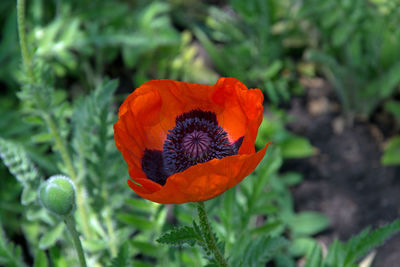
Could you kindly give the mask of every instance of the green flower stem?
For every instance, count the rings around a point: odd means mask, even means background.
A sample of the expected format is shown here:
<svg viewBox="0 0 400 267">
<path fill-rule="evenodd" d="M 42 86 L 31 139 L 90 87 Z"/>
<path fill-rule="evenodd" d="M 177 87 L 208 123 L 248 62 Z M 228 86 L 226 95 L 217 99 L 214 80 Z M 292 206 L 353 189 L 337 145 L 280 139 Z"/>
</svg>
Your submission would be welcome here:
<svg viewBox="0 0 400 267">
<path fill-rule="evenodd" d="M 34 82 L 35 78 L 34 79 L 34 74 L 32 68 L 32 63 L 27 44 L 25 29 L 25 0 L 17 0 L 17 12 L 18 30 L 20 45 L 22 58 L 29 78 L 32 83 Z"/>
<path fill-rule="evenodd" d="M 78 255 L 78 257 L 80 264 L 81 267 L 87 267 L 87 266 L 84 254 L 79 236 L 75 228 L 75 224 L 74 220 L 72 216 L 66 216 L 64 219 L 64 220 L 73 240 L 74 246 Z"/>
<path fill-rule="evenodd" d="M 77 209 L 80 215 L 82 220 L 81 219 L 84 235 L 87 237 L 91 237 L 91 233 L 92 233 L 91 229 L 89 225 L 89 221 L 85 207 L 84 194 L 83 190 L 81 188 L 79 181 L 77 181 L 77 176 L 74 168 L 72 162 L 69 152 L 57 128 L 52 116 L 48 114 L 44 114 L 44 117 L 47 124 L 51 133 L 54 138 L 55 144 L 56 149 L 61 153 L 61 157 L 67 168 L 68 173 L 70 178 L 75 182 L 76 182 L 77 192 L 76 196 L 77 200 Z"/>
<path fill-rule="evenodd" d="M 88 222 L 89 222 L 85 206 L 83 190 L 81 189 L 77 180 L 77 176 L 74 168 L 72 162 L 70 155 L 57 128 L 53 118 L 51 114 L 44 114 L 42 115 L 49 128 L 51 133 L 55 140 L 56 149 L 60 152 L 62 159 L 67 168 L 68 174 L 71 179 L 77 184 L 77 208 L 80 215 L 82 219 L 83 227 L 83 231 L 86 237 L 90 237 L 92 232 L 89 226 Z M 24 65 L 31 83 L 35 83 L 35 79 L 32 66 L 32 60 L 28 49 L 27 44 L 25 29 L 25 0 L 17 0 L 17 13 L 18 29 L 21 52 L 23 60 Z"/>
<path fill-rule="evenodd" d="M 104 208 L 104 217 L 105 223 L 107 230 L 109 240 L 108 240 L 110 252 L 113 258 L 117 256 L 117 249 L 116 242 L 116 238 L 112 222 L 111 212 L 112 213 L 111 209 L 108 204 Z M 103 190 L 103 197 L 106 201 L 107 204 L 108 195 L 107 191 L 105 190 Z"/>
<path fill-rule="evenodd" d="M 75 170 L 73 166 L 72 161 L 66 146 L 58 130 L 54 121 L 54 119 L 51 115 L 47 114 L 44 114 L 44 118 L 55 141 L 55 147 L 60 153 L 61 157 L 65 164 L 67 168 L 68 173 L 73 181 L 77 183 L 76 178 L 77 176 Z"/>
<path fill-rule="evenodd" d="M 225 267 L 229 266 L 228 265 L 224 257 L 218 248 L 208 220 L 205 207 L 204 202 L 197 202 L 197 209 L 200 222 L 200 226 L 203 234 L 203 237 L 206 242 L 208 248 L 212 253 L 215 259 L 219 266 Z"/>
</svg>

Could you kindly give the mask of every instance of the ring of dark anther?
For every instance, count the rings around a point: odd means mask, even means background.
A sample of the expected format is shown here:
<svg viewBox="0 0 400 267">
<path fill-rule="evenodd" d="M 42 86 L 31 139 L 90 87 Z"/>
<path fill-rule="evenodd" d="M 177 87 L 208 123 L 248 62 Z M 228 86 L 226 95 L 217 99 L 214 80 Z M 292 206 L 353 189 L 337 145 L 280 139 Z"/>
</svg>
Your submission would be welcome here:
<svg viewBox="0 0 400 267">
<path fill-rule="evenodd" d="M 181 172 L 194 165 L 206 162 L 214 158 L 218 159 L 237 154 L 244 137 L 239 138 L 236 142 L 230 143 L 227 134 L 219 124 L 215 113 L 209 111 L 193 110 L 177 117 L 175 127 L 168 133 L 163 146 L 163 151 L 155 150 L 145 150 L 142 160 L 142 168 L 148 178 L 162 185 L 164 185 L 168 177 L 176 173 Z"/>
</svg>

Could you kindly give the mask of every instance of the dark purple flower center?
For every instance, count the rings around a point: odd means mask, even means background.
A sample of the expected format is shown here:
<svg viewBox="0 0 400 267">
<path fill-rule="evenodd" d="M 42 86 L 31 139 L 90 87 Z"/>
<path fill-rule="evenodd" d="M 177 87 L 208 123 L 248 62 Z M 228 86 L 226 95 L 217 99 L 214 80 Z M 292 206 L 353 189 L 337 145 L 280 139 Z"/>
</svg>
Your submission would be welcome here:
<svg viewBox="0 0 400 267">
<path fill-rule="evenodd" d="M 189 154 L 192 158 L 196 158 L 202 155 L 207 152 L 211 139 L 206 132 L 200 131 L 196 131 L 196 130 L 191 133 L 186 134 L 182 141 L 182 145 L 185 152 L 185 153 Z"/>
<path fill-rule="evenodd" d="M 230 143 L 226 133 L 218 123 L 215 113 L 198 110 L 193 110 L 177 117 L 175 126 L 167 135 L 162 151 L 156 150 L 145 150 L 142 160 L 142 168 L 148 178 L 162 185 L 164 185 L 168 177 L 175 173 L 181 172 L 194 165 L 199 163 L 203 163 L 215 158 L 220 159 L 224 157 L 237 154 L 244 137 L 239 138 L 236 142 Z"/>
</svg>

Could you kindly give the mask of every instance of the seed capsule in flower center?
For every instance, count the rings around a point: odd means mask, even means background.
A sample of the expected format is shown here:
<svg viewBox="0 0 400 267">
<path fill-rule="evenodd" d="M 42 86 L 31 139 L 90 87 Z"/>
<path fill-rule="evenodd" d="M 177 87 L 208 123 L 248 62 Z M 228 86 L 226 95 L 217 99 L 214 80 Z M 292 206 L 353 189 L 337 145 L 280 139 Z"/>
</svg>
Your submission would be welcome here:
<svg viewBox="0 0 400 267">
<path fill-rule="evenodd" d="M 211 138 L 210 138 L 206 132 L 194 130 L 192 133 L 188 133 L 183 139 L 182 144 L 185 151 L 187 153 L 193 158 L 197 158 L 201 156 L 206 153 L 210 145 Z"/>
<path fill-rule="evenodd" d="M 176 173 L 181 172 L 199 163 L 203 163 L 215 159 L 220 159 L 229 156 L 236 155 L 243 141 L 243 136 L 231 144 L 226 131 L 218 124 L 217 118 L 215 113 L 196 109 L 180 115 L 176 118 L 176 125 L 168 133 L 164 142 L 162 151 L 156 150 L 145 150 L 142 160 L 142 169 L 148 178 L 162 185 L 164 185 L 168 177 Z"/>
</svg>

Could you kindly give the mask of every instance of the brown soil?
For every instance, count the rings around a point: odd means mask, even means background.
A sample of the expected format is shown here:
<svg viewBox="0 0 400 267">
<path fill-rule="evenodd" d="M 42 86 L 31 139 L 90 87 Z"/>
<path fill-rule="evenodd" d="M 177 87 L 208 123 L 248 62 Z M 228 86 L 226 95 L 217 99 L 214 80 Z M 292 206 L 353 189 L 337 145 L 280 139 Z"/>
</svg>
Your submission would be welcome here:
<svg viewBox="0 0 400 267">
<path fill-rule="evenodd" d="M 318 151 L 316 155 L 306 159 L 290 160 L 285 163 L 284 170 L 297 171 L 304 175 L 304 181 L 293 190 L 297 211 L 313 210 L 322 212 L 328 216 L 331 222 L 330 228 L 322 234 L 317 237 L 321 242 L 328 245 L 333 239 L 338 238 L 343 241 L 358 233 L 367 226 L 378 227 L 399 217 L 400 213 L 400 167 L 383 167 L 380 163 L 382 152 L 382 143 L 385 137 L 380 128 L 366 121 L 356 120 L 352 126 L 347 126 L 341 115 L 334 92 L 326 82 L 317 79 L 303 81 L 307 88 L 305 97 L 292 99 L 290 113 L 295 119 L 287 126 L 290 130 L 308 138 Z M 400 258 L 400 235 L 396 235 L 378 249 L 373 266 L 386 267 L 399 266 Z"/>
</svg>

